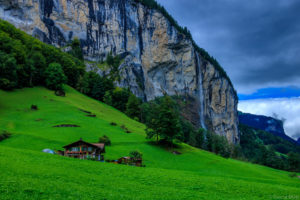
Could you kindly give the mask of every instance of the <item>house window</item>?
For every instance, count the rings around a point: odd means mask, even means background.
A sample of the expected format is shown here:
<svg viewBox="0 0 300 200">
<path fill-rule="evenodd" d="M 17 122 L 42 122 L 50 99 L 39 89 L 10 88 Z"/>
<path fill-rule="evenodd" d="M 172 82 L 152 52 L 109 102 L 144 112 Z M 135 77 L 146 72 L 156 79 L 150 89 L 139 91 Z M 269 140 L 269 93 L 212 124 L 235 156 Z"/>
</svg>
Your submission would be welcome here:
<svg viewBox="0 0 300 200">
<path fill-rule="evenodd" d="M 72 151 L 80 151 L 80 148 L 78 147 L 72 147 Z"/>
<path fill-rule="evenodd" d="M 86 151 L 87 149 L 87 147 L 82 147 L 82 151 Z"/>
<path fill-rule="evenodd" d="M 92 147 L 88 147 L 88 151 L 92 151 L 94 149 Z"/>
</svg>

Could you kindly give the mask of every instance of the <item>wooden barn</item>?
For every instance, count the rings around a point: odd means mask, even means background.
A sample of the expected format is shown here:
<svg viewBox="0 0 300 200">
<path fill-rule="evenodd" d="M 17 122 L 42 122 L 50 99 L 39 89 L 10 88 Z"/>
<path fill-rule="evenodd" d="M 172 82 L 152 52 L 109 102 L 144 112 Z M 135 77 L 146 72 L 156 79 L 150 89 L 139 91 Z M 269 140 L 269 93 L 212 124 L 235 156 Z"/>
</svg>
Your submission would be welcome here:
<svg viewBox="0 0 300 200">
<path fill-rule="evenodd" d="M 104 156 L 103 155 L 105 152 L 105 144 L 103 143 L 89 143 L 84 141 L 80 138 L 81 139 L 77 141 L 63 147 L 65 149 L 64 152 L 64 156 L 68 157 L 72 157 L 82 159 L 94 159 L 98 161 L 102 161 L 104 160 Z"/>
</svg>

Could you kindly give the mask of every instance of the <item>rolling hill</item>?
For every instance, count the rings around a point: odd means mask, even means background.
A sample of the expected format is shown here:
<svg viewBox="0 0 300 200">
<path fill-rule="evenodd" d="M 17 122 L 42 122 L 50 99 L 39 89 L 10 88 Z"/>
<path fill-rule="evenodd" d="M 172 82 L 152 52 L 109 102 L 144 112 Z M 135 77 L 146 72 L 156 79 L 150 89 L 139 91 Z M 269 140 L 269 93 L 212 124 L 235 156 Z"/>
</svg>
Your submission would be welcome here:
<svg viewBox="0 0 300 200">
<path fill-rule="evenodd" d="M 55 96 L 52 91 L 40 87 L 20 89 L 12 92 L 7 92 L 0 90 L 0 130 L 5 130 L 12 133 L 11 137 L 0 142 L 0 199 L 252 199 L 284 199 L 288 197 L 299 197 L 300 189 L 300 180 L 289 176 L 288 172 L 273 169 L 240 161 L 223 158 L 202 150 L 191 147 L 185 144 L 179 144 L 176 150 L 182 153 L 181 155 L 173 155 L 172 150 L 159 147 L 145 139 L 144 125 L 127 117 L 127 116 L 113 108 L 81 94 L 70 87 L 65 86 L 66 97 Z M 42 153 L 43 148 L 60 149 L 65 145 L 81 138 L 89 142 L 97 142 L 99 137 L 105 134 L 111 138 L 112 145 L 106 148 L 105 159 L 114 159 L 128 155 L 131 150 L 140 150 L 143 154 L 145 168 L 120 165 L 75 159 Z M 58 128 L 52 127 L 61 124 L 75 124 L 81 127 L 72 127 Z M 96 118 L 88 117 L 82 110 L 96 114 Z M 127 133 L 119 127 L 125 125 L 132 133 Z M 35 111 L 30 109 L 31 105 L 37 105 L 39 110 Z M 111 122 L 116 122 L 117 126 L 110 125 Z"/>
</svg>

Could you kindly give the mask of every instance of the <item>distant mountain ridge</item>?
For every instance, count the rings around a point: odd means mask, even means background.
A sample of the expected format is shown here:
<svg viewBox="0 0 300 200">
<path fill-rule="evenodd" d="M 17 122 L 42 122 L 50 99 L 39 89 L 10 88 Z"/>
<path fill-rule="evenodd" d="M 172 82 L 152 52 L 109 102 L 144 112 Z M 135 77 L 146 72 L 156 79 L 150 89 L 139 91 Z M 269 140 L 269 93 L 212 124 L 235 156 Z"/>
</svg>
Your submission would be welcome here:
<svg viewBox="0 0 300 200">
<path fill-rule="evenodd" d="M 296 141 L 287 135 L 286 135 L 283 127 L 283 123 L 281 120 L 275 119 L 276 118 L 260 115 L 256 115 L 248 113 L 238 112 L 240 125 L 241 124 L 243 124 L 253 128 L 263 130 L 267 132 L 271 133 L 282 138 L 291 142 L 296 143 Z M 298 141 L 297 143 L 299 143 L 299 138 Z"/>
</svg>

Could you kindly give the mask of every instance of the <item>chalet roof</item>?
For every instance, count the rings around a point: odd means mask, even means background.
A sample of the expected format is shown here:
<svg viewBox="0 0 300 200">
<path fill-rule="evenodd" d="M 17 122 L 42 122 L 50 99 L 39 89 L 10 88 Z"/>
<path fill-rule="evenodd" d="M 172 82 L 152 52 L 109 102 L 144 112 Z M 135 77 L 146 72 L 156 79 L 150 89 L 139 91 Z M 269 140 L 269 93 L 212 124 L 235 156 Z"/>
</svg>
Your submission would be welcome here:
<svg viewBox="0 0 300 200">
<path fill-rule="evenodd" d="M 104 149 L 105 145 L 104 143 L 89 143 L 84 141 L 80 138 L 81 139 L 77 141 L 67 145 L 62 148 L 67 148 L 76 146 L 80 144 L 84 144 L 91 147 L 98 148 L 102 150 Z"/>
</svg>

